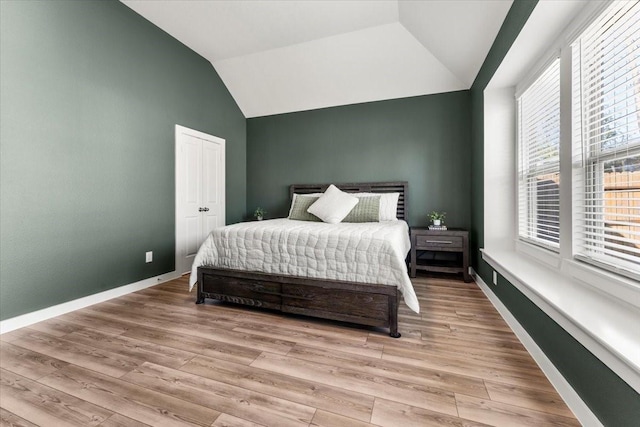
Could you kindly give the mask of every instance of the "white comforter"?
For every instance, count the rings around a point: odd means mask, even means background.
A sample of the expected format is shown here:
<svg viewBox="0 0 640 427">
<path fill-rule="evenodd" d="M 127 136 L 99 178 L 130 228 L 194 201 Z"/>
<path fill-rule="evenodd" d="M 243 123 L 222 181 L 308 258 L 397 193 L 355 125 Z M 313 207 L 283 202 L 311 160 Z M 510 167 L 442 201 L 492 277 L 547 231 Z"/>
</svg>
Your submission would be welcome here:
<svg viewBox="0 0 640 427">
<path fill-rule="evenodd" d="M 407 223 L 403 221 L 394 221 L 375 223 L 348 223 L 332 224 L 284 219 L 275 219 L 234 224 L 213 230 L 200 248 L 194 261 L 190 281 L 190 290 L 197 281 L 197 267 L 205 265 L 233 269 L 307 277 L 368 283 L 387 284 L 399 288 L 408 307 L 419 313 L 419 303 L 407 273 L 405 258 L 410 248 Z"/>
</svg>

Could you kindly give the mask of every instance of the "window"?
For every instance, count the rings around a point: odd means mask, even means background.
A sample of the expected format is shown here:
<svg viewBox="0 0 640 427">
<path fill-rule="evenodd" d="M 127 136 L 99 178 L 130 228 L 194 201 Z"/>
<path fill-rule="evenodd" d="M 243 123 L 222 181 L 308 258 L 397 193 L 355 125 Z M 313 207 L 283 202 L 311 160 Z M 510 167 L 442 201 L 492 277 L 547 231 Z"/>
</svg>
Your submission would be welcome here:
<svg viewBox="0 0 640 427">
<path fill-rule="evenodd" d="M 560 145 L 560 62 L 557 58 L 517 99 L 519 164 L 518 169 L 518 195 L 519 237 L 535 244 L 554 249 L 559 248 L 559 196 L 560 165 L 559 157 Z"/>
<path fill-rule="evenodd" d="M 640 268 L 640 2 L 619 1 L 614 3 L 594 21 L 572 46 L 573 160 L 574 171 L 573 176 L 574 254 L 581 259 L 623 273 L 639 274 Z"/>
</svg>

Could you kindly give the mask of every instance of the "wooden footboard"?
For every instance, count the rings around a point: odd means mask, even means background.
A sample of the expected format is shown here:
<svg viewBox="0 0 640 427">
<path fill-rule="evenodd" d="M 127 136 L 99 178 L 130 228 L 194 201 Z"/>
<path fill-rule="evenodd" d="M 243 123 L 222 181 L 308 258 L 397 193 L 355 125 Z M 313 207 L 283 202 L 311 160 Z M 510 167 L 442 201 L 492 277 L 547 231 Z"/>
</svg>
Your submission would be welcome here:
<svg viewBox="0 0 640 427">
<path fill-rule="evenodd" d="M 235 303 L 278 310 L 284 312 L 354 323 L 363 325 L 389 327 L 390 336 L 397 338 L 401 336 L 398 330 L 398 308 L 400 293 L 398 289 L 390 285 L 367 284 L 288 276 L 273 274 L 222 269 L 203 266 L 198 268 L 197 304 L 203 303 L 208 298 Z"/>
</svg>

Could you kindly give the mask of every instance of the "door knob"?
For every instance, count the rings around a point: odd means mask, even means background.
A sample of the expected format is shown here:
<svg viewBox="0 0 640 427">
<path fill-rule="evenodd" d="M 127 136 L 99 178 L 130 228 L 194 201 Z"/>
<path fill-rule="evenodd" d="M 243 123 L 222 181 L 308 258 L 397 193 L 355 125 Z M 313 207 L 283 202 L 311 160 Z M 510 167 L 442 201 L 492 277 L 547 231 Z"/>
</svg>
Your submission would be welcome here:
<svg viewBox="0 0 640 427">
<path fill-rule="evenodd" d="M 207 208 L 206 206 L 204 209 L 205 212 L 208 212 L 209 210 L 208 206 Z"/>
<path fill-rule="evenodd" d="M 206 211 L 205 210 L 205 208 L 200 207 L 198 210 L 200 212 Z"/>
</svg>

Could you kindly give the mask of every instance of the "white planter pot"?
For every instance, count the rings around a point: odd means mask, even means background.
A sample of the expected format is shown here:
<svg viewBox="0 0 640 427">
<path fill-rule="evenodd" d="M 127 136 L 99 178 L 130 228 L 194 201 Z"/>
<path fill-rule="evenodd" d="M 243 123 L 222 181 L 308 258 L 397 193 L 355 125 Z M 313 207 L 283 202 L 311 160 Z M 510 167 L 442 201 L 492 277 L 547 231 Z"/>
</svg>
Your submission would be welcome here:
<svg viewBox="0 0 640 427">
<path fill-rule="evenodd" d="M 433 225 L 436 226 L 440 226 L 441 224 L 441 220 L 433 220 Z"/>
</svg>

